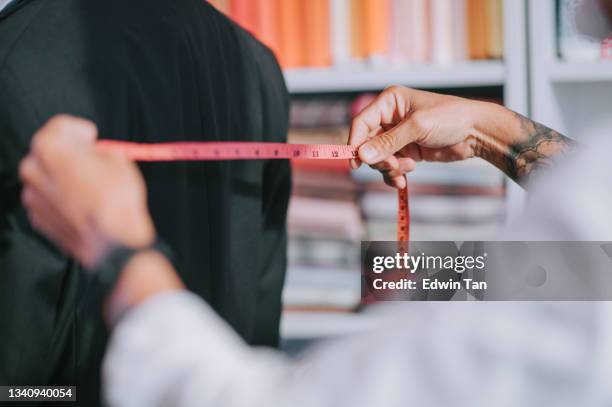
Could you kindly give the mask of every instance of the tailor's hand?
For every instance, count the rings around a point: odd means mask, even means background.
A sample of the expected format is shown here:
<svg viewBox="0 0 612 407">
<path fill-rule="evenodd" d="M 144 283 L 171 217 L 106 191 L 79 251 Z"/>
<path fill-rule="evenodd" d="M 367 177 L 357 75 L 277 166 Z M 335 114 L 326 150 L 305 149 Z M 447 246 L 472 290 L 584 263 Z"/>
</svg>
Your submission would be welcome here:
<svg viewBox="0 0 612 407">
<path fill-rule="evenodd" d="M 363 161 L 382 172 L 386 183 L 397 188 L 404 188 L 406 183 L 404 174 L 413 170 L 418 161 L 452 162 L 479 156 L 494 165 L 519 184 L 527 185 L 532 174 L 540 169 L 548 167 L 575 145 L 574 141 L 553 130 L 494 103 L 476 101 L 399 87 L 391 87 L 385 91 L 355 118 L 350 131 L 349 144 L 360 145 L 359 158 L 351 161 L 354 169 Z"/>
<path fill-rule="evenodd" d="M 118 244 L 134 248 L 145 248 L 154 241 L 155 230 L 146 205 L 146 191 L 143 179 L 135 165 L 118 155 L 98 152 L 95 147 L 97 129 L 90 121 L 66 116 L 59 116 L 50 120 L 33 138 L 30 153 L 21 163 L 20 176 L 23 183 L 22 200 L 32 224 L 61 248 L 89 268 L 94 267 L 111 246 Z"/>
<path fill-rule="evenodd" d="M 352 161 L 353 168 L 357 168 L 361 161 L 382 172 L 386 183 L 397 188 L 405 188 L 405 173 L 412 171 L 418 161 L 434 161 L 447 162 L 467 159 L 476 156 L 478 142 L 474 136 L 474 119 L 482 107 L 476 102 L 461 98 L 399 87 L 390 87 L 382 93 L 353 120 L 350 132 L 349 145 L 360 145 L 359 158 Z"/>
</svg>

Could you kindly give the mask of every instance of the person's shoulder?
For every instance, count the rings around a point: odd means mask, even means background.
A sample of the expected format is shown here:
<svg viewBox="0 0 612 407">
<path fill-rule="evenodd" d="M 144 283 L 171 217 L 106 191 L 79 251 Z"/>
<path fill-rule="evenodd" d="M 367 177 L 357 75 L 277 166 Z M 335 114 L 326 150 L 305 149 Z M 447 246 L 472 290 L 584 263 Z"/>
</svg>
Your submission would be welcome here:
<svg viewBox="0 0 612 407">
<path fill-rule="evenodd" d="M 280 67 L 273 51 L 250 33 L 233 22 L 233 28 L 242 43 L 244 50 L 262 67 L 276 71 L 276 73 L 280 73 Z"/>
<path fill-rule="evenodd" d="M 183 29 L 191 29 L 205 41 L 217 43 L 228 54 L 238 53 L 243 61 L 278 65 L 274 53 L 251 33 L 242 27 L 228 16 L 214 7 L 208 2 L 197 0 L 179 0 L 174 5 L 174 11 L 178 22 L 183 25 Z"/>
<path fill-rule="evenodd" d="M 290 97 L 281 67 L 273 51 L 249 33 L 237 27 L 238 35 L 241 39 L 243 49 L 253 67 L 251 75 L 256 84 L 259 98 L 258 103 L 262 110 L 264 118 L 265 135 L 266 141 L 285 142 L 287 137 Z"/>
<path fill-rule="evenodd" d="M 258 77 L 258 80 L 266 85 L 259 88 L 267 94 L 274 89 L 282 94 L 286 93 L 286 88 L 283 73 L 274 51 L 258 39 L 251 33 L 229 18 L 216 10 L 217 17 L 224 20 L 225 29 L 231 31 L 232 35 L 236 40 L 242 59 L 245 64 L 250 65 L 250 73 Z"/>
</svg>

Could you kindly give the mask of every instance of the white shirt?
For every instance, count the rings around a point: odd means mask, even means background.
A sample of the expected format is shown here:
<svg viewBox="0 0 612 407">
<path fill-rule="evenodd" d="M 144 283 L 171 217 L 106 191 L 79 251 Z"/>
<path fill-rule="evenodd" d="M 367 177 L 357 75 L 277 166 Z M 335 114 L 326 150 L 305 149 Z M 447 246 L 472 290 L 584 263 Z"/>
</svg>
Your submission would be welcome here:
<svg viewBox="0 0 612 407">
<path fill-rule="evenodd" d="M 112 336 L 103 370 L 106 399 L 111 406 L 209 406 L 213 407 L 332 406 L 372 407 L 393 406 L 611 406 L 612 399 L 612 305 L 607 303 L 552 303 L 506 302 L 398 303 L 382 314 L 379 326 L 368 333 L 324 343 L 298 359 L 291 360 L 274 351 L 250 348 L 201 300 L 187 291 L 155 297 L 129 313 L 117 326 Z M 555 171 L 535 183 L 528 212 L 503 238 L 561 240 L 612 240 L 612 178 L 611 141 L 606 146 L 580 154 Z"/>
<path fill-rule="evenodd" d="M 184 292 L 156 297 L 129 314 L 115 330 L 104 365 L 104 382 L 106 399 L 111 406 L 212 406 L 216 407 L 333 406 L 377 407 L 390 406 L 610 406 L 612 402 L 611 370 L 612 352 L 612 305 L 592 303 L 493 303 L 473 302 L 404 304 L 381 320 L 380 327 L 367 334 L 327 342 L 297 360 L 287 359 L 279 353 L 263 349 L 250 349 L 195 295 Z"/>
</svg>

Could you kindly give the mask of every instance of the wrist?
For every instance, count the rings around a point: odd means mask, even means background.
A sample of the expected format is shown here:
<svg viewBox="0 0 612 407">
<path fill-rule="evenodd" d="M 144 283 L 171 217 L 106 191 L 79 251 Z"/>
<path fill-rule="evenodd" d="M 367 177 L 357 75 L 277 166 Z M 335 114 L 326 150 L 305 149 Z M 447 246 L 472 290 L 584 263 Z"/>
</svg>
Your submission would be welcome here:
<svg viewBox="0 0 612 407">
<path fill-rule="evenodd" d="M 172 291 L 184 289 L 184 285 L 176 273 L 168 259 L 159 251 L 151 250 L 144 250 L 131 257 L 120 272 L 118 281 L 104 303 L 104 315 L 109 325 L 118 320 L 121 315 L 149 299 L 155 296 Z"/>
<path fill-rule="evenodd" d="M 516 116 L 513 112 L 498 104 L 489 102 L 477 101 L 472 101 L 471 125 L 468 138 L 471 142 L 474 152 L 474 156 L 485 160 L 499 167 L 504 165 L 503 161 L 506 156 L 511 153 L 511 145 L 517 142 L 517 138 L 520 134 L 520 125 L 517 126 L 516 120 Z"/>
<path fill-rule="evenodd" d="M 147 215 L 142 214 L 149 214 L 146 210 L 133 211 L 132 215 L 126 215 L 125 211 L 121 215 L 117 215 L 117 211 L 102 211 L 102 214 L 108 214 L 108 216 L 103 216 L 98 218 L 97 226 L 98 234 L 102 243 L 98 252 L 98 261 L 101 259 L 116 247 L 122 247 L 133 250 L 139 250 L 147 248 L 154 244 L 156 235 L 156 231 L 151 218 Z"/>
<path fill-rule="evenodd" d="M 124 224 L 122 228 L 124 233 L 117 233 L 115 236 L 115 243 L 134 249 L 140 249 L 148 247 L 154 243 L 156 235 L 155 227 L 150 217 L 146 216 L 141 216 L 140 219 L 133 217 L 131 222 Z"/>
</svg>

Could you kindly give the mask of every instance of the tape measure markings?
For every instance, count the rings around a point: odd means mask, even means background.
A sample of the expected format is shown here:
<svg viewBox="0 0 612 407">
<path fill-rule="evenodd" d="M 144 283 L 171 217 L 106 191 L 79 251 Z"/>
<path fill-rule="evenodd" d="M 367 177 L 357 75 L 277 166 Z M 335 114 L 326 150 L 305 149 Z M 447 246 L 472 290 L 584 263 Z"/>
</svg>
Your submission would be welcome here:
<svg viewBox="0 0 612 407">
<path fill-rule="evenodd" d="M 250 142 L 182 142 L 150 144 L 103 140 L 98 142 L 99 148 L 104 151 L 118 151 L 137 161 L 203 161 L 228 160 L 277 159 L 350 159 L 358 156 L 356 147 L 345 145 L 296 144 Z"/>
<path fill-rule="evenodd" d="M 102 140 L 97 142 L 97 147 L 101 151 L 121 153 L 133 161 L 148 162 L 197 161 L 242 160 L 267 159 L 315 159 L 327 160 L 350 159 L 358 156 L 357 146 L 321 144 L 296 144 L 257 142 L 179 142 L 157 143 L 151 144 L 109 140 Z M 410 229 L 410 216 L 408 200 L 408 189 L 398 190 L 397 241 L 408 242 Z"/>
</svg>

